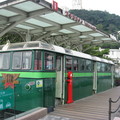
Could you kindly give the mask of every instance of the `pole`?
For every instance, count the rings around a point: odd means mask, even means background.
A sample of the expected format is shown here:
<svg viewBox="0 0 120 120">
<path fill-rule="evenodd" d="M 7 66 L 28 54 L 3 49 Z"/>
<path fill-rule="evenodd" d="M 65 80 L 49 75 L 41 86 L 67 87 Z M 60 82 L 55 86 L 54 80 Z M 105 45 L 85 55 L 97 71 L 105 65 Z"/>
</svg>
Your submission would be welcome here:
<svg viewBox="0 0 120 120">
<path fill-rule="evenodd" d="M 109 99 L 109 120 L 111 120 L 111 101 L 112 101 L 110 97 Z"/>
</svg>

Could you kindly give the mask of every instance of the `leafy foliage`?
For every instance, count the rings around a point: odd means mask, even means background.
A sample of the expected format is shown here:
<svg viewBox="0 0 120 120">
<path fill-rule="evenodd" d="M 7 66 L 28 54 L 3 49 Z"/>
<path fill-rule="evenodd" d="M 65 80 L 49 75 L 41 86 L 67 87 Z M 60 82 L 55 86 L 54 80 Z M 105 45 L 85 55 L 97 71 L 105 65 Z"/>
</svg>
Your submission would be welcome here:
<svg viewBox="0 0 120 120">
<path fill-rule="evenodd" d="M 105 11 L 101 11 L 95 10 L 97 11 L 90 10 L 90 11 L 82 9 L 83 10 L 70 10 L 70 13 L 72 13 L 77 16 L 96 26 L 97 28 L 106 33 L 112 34 L 116 34 L 117 31 L 120 31 L 120 16 L 113 14 L 111 14 Z"/>
<path fill-rule="evenodd" d="M 18 34 L 14 32 L 9 32 L 7 33 L 3 36 L 0 38 L 0 44 L 6 44 L 7 40 L 8 41 L 9 39 L 10 43 L 23 42 L 23 38 Z"/>
<path fill-rule="evenodd" d="M 101 51 L 99 51 L 99 47 L 95 46 L 85 51 L 85 53 L 95 56 L 97 56 L 101 58 L 104 58 L 104 55 L 109 53 L 109 49 L 108 48 Z M 85 49 L 89 47 L 89 45 L 85 45 L 83 49 Z"/>
<path fill-rule="evenodd" d="M 75 15 L 88 22 L 96 26 L 97 28 L 98 29 L 106 34 L 112 34 L 118 38 L 120 41 L 120 34 L 119 36 L 118 31 L 120 31 L 120 16 L 113 14 L 111 14 L 105 11 L 101 11 L 95 10 L 97 11 L 89 10 L 90 11 L 86 10 L 82 9 L 83 10 L 70 10 L 69 12 Z M 98 52 L 98 48 L 96 47 L 90 48 L 89 50 L 85 51 L 86 53 L 100 57 L 104 57 L 103 56 L 104 53 L 105 55 L 106 51 L 108 52 L 108 49 L 118 49 L 120 47 L 120 43 L 106 43 L 102 45 L 99 47 L 105 48 L 109 48 L 106 50 L 101 52 Z M 83 47 L 86 48 L 86 46 Z"/>
<path fill-rule="evenodd" d="M 118 35 L 118 31 L 120 31 L 120 16 L 113 14 L 109 14 L 109 13 L 105 11 L 101 11 L 95 10 L 97 11 L 89 10 L 91 11 L 86 10 L 82 9 L 84 10 L 70 10 L 71 13 L 74 14 L 84 20 L 85 20 L 90 23 L 96 26 L 97 28 L 98 29 L 103 32 L 107 34 L 111 34 L 115 35 L 120 41 L 120 35 Z M 120 44 L 116 43 L 112 44 L 114 43 L 110 44 L 108 44 L 106 45 L 105 43 L 105 47 L 104 46 L 104 45 L 102 46 L 103 48 L 108 48 L 116 49 L 120 47 Z"/>
</svg>

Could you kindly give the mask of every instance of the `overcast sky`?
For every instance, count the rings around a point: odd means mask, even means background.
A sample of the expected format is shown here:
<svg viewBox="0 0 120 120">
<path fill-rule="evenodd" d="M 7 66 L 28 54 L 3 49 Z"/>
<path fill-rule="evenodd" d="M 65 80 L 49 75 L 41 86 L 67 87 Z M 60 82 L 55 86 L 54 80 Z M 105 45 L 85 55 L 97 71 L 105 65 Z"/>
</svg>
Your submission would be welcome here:
<svg viewBox="0 0 120 120">
<path fill-rule="evenodd" d="M 112 14 L 116 14 L 120 16 L 120 0 L 82 0 L 82 7 L 83 9 L 92 10 L 97 10 L 106 11 Z M 74 0 L 56 0 L 54 1 L 58 2 L 59 7 L 64 6 L 65 8 L 65 6 L 70 9 L 72 8 L 72 1 Z M 51 3 L 52 3 L 52 0 L 45 0 L 47 1 Z"/>
<path fill-rule="evenodd" d="M 92 10 L 97 10 L 106 11 L 112 14 L 115 14 L 120 16 L 120 0 L 82 0 L 82 7 L 83 9 Z M 72 1 L 74 0 L 56 0 L 54 1 L 58 2 L 58 6 L 62 8 L 65 7 L 70 8 L 68 9 L 72 9 Z M 51 3 L 52 3 L 52 0 L 45 0 L 47 1 Z M 0 0 L 0 2 L 4 1 L 6 0 Z"/>
</svg>

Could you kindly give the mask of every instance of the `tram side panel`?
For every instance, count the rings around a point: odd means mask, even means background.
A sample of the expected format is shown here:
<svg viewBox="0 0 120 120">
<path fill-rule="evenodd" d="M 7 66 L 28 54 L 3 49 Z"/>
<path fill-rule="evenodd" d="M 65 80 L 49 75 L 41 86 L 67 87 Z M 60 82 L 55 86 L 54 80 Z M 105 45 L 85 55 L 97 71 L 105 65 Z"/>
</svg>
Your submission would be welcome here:
<svg viewBox="0 0 120 120">
<path fill-rule="evenodd" d="M 109 89 L 112 88 L 112 76 L 111 65 L 106 63 L 102 63 L 98 62 L 97 65 L 98 69 L 97 76 L 97 92 L 101 92 Z"/>
<path fill-rule="evenodd" d="M 3 78 L 1 76 L 0 82 L 1 80 L 0 88 L 1 86 L 0 95 L 0 102 L 1 102 L 0 106 L 0 110 L 9 109 L 11 109 L 19 111 L 25 111 L 38 107 L 54 107 L 55 101 L 55 81 L 56 73 L 54 72 L 43 72 L 45 73 L 39 72 L 33 72 L 35 73 L 29 72 L 25 72 L 25 74 L 22 72 L 7 72 L 7 75 L 11 75 L 20 74 L 19 78 L 16 80 L 20 82 L 19 83 L 14 85 L 14 89 L 10 84 L 6 87 L 5 88 L 5 83 L 2 83 Z M 31 74 L 33 78 L 28 78 L 31 77 Z M 48 78 L 46 77 L 47 75 L 48 77 Z"/>
<path fill-rule="evenodd" d="M 25 111 L 38 107 L 42 107 L 43 105 L 43 81 L 42 79 L 38 79 L 32 78 L 34 79 L 26 78 L 21 78 L 17 79 L 20 81 L 20 84 L 16 85 L 14 92 L 15 96 L 14 100 L 15 106 L 15 110 L 21 111 Z"/>
<path fill-rule="evenodd" d="M 31 50 L 29 51 L 14 51 L 11 55 L 12 57 L 11 66 L 4 70 L 1 70 L 0 75 L 0 97 L 1 105 L 2 106 L 0 110 L 7 109 L 7 108 L 20 111 L 26 111 L 32 109 L 36 107 L 52 107 L 50 106 L 54 107 L 55 95 L 55 84 L 56 74 L 55 69 L 53 70 L 55 62 L 54 61 L 54 54 L 52 53 L 45 52 L 45 54 L 42 52 L 38 50 L 32 52 Z M 44 70 L 42 69 L 43 65 L 45 65 L 45 66 Z M 5 99 L 9 102 L 7 104 L 4 99 Z M 42 60 L 44 59 L 42 58 L 46 58 L 46 60 Z M 3 55 L 7 53 L 3 53 L 2 55 L 5 56 Z M 22 59 L 23 61 L 24 59 L 24 65 L 23 63 Z M 10 61 L 10 59 L 6 59 L 8 60 Z M 10 62 L 6 62 L 9 63 L 11 63 Z M 3 95 L 1 95 L 1 94 L 5 94 Z M 10 56 L 10 51 L 9 54 Z M 6 106 L 8 107 L 3 107 Z M 34 55 L 35 53 L 35 57 Z"/>
<path fill-rule="evenodd" d="M 14 89 L 8 88 L 9 89 L 5 89 L 5 87 L 2 81 L 3 81 L 1 74 L 0 76 L 0 112 L 2 110 L 9 109 L 13 109 L 14 107 Z"/>
<path fill-rule="evenodd" d="M 44 102 L 43 106 L 48 108 L 52 108 L 55 107 L 55 78 L 52 78 L 48 79 L 44 79 L 44 92 L 43 90 L 44 94 L 43 92 L 44 101 L 43 104 Z"/>
<path fill-rule="evenodd" d="M 93 85 L 92 87 L 93 83 L 93 77 L 88 77 L 84 76 L 82 77 L 76 78 L 75 76 L 73 79 L 73 100 L 80 100 L 78 99 L 82 98 L 92 95 L 92 89 Z"/>
<path fill-rule="evenodd" d="M 28 78 L 27 79 L 25 75 L 24 77 L 26 78 L 20 77 L 22 76 L 23 76 L 21 72 L 17 72 L 17 73 L 17 74 L 21 74 L 19 75 L 21 76 L 16 80 L 20 82 L 19 83 L 14 85 L 14 87 L 12 87 L 12 84 L 8 84 L 5 88 L 5 84 L 3 83 L 1 84 L 1 88 L 3 88 L 2 90 L 5 95 L 0 98 L 0 99 L 4 99 L 3 100 L 3 105 L 8 107 L 4 107 L 6 110 L 7 108 L 19 111 L 25 111 L 41 106 L 42 108 L 43 104 L 43 86 L 42 84 L 44 83 L 40 83 L 38 87 L 38 80 L 39 82 L 43 81 L 41 79 L 37 79 L 33 78 L 32 79 Z M 16 73 L 16 72 L 6 72 L 8 73 L 5 75 L 15 75 Z M 26 74 L 32 74 L 28 72 L 27 72 Z M 5 98 L 7 102 L 7 103 L 4 100 Z M 6 104 L 8 104 L 9 102 L 9 105 Z M 1 79 L 3 79 L 2 77 Z M 8 95 L 8 99 L 7 97 Z"/>
<path fill-rule="evenodd" d="M 66 81 L 67 79 L 67 73 L 70 71 L 74 72 L 73 73 L 73 99 L 74 101 L 79 99 L 82 98 L 89 96 L 93 94 L 93 62 L 90 60 L 82 59 L 74 57 L 66 56 Z M 67 81 L 65 87 L 66 88 L 65 97 L 65 101 L 67 101 L 67 95 L 69 91 L 67 91 Z"/>
</svg>

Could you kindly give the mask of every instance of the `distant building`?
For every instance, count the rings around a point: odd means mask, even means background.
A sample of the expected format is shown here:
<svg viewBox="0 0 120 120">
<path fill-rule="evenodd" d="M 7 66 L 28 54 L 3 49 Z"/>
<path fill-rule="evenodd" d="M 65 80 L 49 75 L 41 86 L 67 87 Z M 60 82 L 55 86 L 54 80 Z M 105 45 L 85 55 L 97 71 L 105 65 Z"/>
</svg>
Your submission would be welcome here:
<svg viewBox="0 0 120 120">
<path fill-rule="evenodd" d="M 110 58 L 114 60 L 114 63 L 120 63 L 120 48 L 118 49 L 111 49 L 109 50 L 109 54 L 107 55 L 107 54 L 103 56 L 107 56 L 109 58 Z M 100 48 L 99 47 L 99 51 L 105 50 Z"/>
<path fill-rule="evenodd" d="M 110 58 L 114 61 L 115 65 L 115 76 L 116 78 L 120 78 L 120 48 L 118 49 L 111 49 L 109 50 L 109 54 L 107 55 L 107 54 L 103 56 L 108 56 L 106 57 Z M 100 48 L 99 47 L 99 51 L 105 50 Z"/>
</svg>

